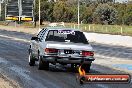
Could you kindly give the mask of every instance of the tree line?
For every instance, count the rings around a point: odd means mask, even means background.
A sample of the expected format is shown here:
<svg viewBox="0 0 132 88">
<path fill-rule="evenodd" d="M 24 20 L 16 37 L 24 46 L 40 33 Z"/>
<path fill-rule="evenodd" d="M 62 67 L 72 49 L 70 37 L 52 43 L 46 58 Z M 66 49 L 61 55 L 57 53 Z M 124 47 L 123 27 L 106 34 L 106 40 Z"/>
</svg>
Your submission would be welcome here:
<svg viewBox="0 0 132 88">
<path fill-rule="evenodd" d="M 125 3 L 114 3 L 113 0 L 98 0 L 93 2 L 89 2 L 92 0 L 80 0 L 80 21 L 83 23 L 87 23 L 102 24 L 106 24 L 111 25 L 115 24 L 122 25 L 120 24 L 128 25 L 132 25 L 132 4 L 131 2 Z M 60 22 L 62 21 L 67 22 L 77 22 L 77 18 L 78 16 L 77 11 L 78 13 L 77 4 L 77 0 L 60 0 L 56 2 L 47 2 L 47 0 L 41 0 L 41 21 Z M 35 15 L 36 22 L 38 19 L 38 0 L 36 0 Z"/>
<path fill-rule="evenodd" d="M 83 23 L 90 24 L 94 23 L 95 24 L 104 24 L 113 25 L 117 24 L 118 25 L 132 25 L 132 2 L 122 3 L 115 3 L 115 0 L 80 0 L 80 21 Z M 41 0 L 41 24 L 43 21 L 58 22 L 77 22 L 78 17 L 77 0 Z M 34 17 L 35 15 L 35 21 L 38 21 L 39 19 L 39 0 L 36 0 L 35 4 L 34 13 L 35 11 Z M 4 6 L 2 7 L 3 9 L 3 15 L 4 13 Z M 54 2 L 55 1 L 57 2 Z"/>
</svg>

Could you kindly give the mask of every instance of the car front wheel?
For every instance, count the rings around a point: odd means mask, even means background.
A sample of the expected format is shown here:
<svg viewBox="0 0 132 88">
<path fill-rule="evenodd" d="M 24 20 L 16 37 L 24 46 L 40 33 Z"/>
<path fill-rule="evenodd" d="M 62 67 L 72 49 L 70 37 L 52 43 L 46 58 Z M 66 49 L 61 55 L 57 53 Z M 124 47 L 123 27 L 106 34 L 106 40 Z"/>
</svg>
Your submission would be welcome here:
<svg viewBox="0 0 132 88">
<path fill-rule="evenodd" d="M 35 61 L 31 52 L 29 52 L 29 59 L 28 57 L 29 61 L 29 65 L 31 66 L 34 66 L 35 65 Z"/>
</svg>

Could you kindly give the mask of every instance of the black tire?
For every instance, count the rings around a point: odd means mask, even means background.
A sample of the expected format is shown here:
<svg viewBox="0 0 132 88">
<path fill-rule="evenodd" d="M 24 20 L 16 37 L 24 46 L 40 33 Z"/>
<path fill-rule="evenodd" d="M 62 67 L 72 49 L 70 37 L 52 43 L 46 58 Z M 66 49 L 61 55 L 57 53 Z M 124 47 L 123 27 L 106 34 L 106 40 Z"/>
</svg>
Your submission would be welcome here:
<svg viewBox="0 0 132 88">
<path fill-rule="evenodd" d="M 42 58 L 40 56 L 39 60 L 38 69 L 41 70 L 49 70 L 49 62 L 42 61 Z"/>
<path fill-rule="evenodd" d="M 29 65 L 32 66 L 36 65 L 35 64 L 35 58 L 34 60 L 33 56 L 31 52 L 29 52 L 29 59 L 28 57 L 29 61 Z"/>
<path fill-rule="evenodd" d="M 82 69 L 84 69 L 86 73 L 89 73 L 90 71 L 91 64 L 82 64 Z"/>
</svg>

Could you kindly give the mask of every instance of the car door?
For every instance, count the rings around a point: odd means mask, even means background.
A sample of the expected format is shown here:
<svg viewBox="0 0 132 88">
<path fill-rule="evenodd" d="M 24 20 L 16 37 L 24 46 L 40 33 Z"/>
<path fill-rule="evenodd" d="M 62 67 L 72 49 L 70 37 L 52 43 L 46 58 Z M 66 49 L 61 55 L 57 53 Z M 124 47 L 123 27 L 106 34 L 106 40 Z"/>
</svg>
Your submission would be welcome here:
<svg viewBox="0 0 132 88">
<path fill-rule="evenodd" d="M 38 40 L 32 42 L 33 46 L 33 52 L 36 58 L 38 56 L 38 52 L 40 45 L 40 44 L 42 41 L 44 37 L 44 35 L 47 29 L 43 29 L 38 33 L 37 38 L 38 36 Z"/>
<path fill-rule="evenodd" d="M 37 54 L 37 47 L 38 49 L 37 45 L 38 47 L 38 42 L 40 41 L 37 40 L 32 40 L 31 43 L 32 48 L 32 52 L 33 56 L 35 56 L 36 58 Z"/>
</svg>

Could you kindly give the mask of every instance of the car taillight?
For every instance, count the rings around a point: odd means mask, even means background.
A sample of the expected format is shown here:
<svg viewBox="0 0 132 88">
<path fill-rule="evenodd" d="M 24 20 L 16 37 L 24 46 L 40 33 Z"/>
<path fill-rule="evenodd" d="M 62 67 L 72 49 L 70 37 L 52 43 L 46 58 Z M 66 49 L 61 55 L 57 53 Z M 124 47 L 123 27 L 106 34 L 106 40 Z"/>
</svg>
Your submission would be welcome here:
<svg viewBox="0 0 132 88">
<path fill-rule="evenodd" d="M 58 49 L 46 48 L 45 51 L 47 53 L 58 53 Z"/>
<path fill-rule="evenodd" d="M 92 51 L 82 51 L 82 55 L 85 56 L 94 56 L 94 52 Z"/>
</svg>

